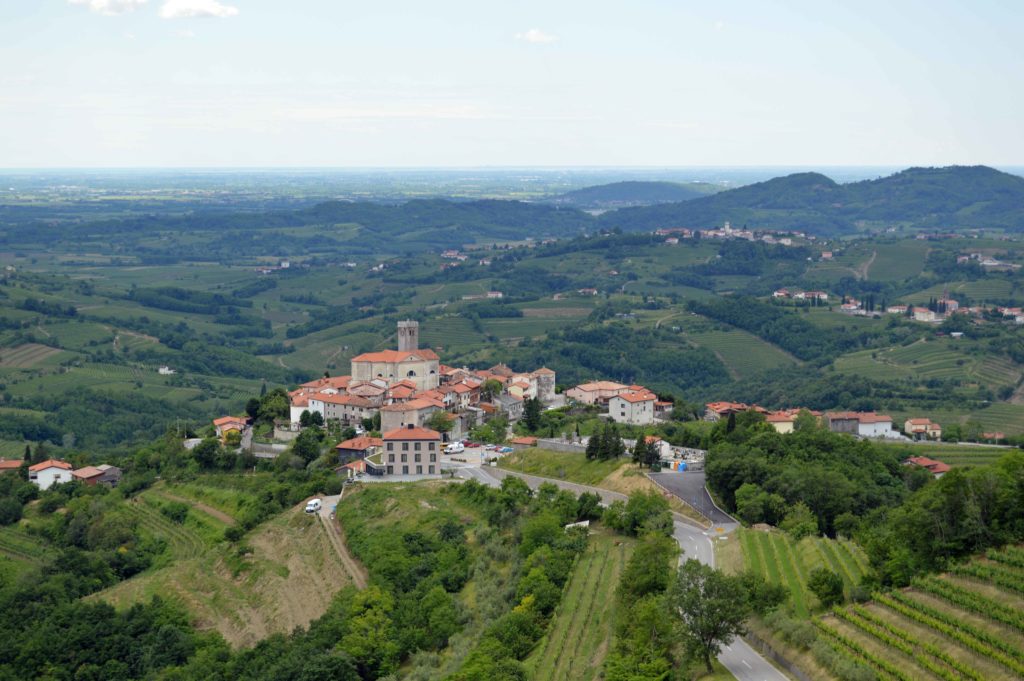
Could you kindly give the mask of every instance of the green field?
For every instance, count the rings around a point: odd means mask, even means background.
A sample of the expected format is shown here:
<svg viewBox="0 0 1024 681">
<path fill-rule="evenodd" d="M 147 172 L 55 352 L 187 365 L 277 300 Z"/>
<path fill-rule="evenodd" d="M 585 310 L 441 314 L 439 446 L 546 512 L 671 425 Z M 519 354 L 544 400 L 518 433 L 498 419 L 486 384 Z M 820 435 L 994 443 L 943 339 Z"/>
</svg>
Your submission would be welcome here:
<svg viewBox="0 0 1024 681">
<path fill-rule="evenodd" d="M 985 408 L 967 412 L 955 410 L 938 409 L 928 411 L 927 415 L 918 410 L 912 411 L 891 411 L 890 415 L 896 420 L 900 421 L 910 417 L 926 416 L 941 424 L 954 423 L 964 424 L 969 421 L 977 422 L 982 428 L 984 432 L 1002 432 L 1008 435 L 1024 433 L 1024 404 L 1016 404 L 1004 402 L 996 402 Z"/>
<path fill-rule="evenodd" d="M 938 284 L 929 288 L 901 297 L 901 301 L 907 303 L 925 304 L 932 298 L 940 298 L 947 292 L 952 298 L 964 302 L 958 296 L 965 296 L 976 303 L 1013 298 L 1015 294 L 1019 295 L 1013 282 L 1009 280 L 1000 278 L 988 278 L 974 281 L 951 282 L 944 284 Z"/>
<path fill-rule="evenodd" d="M 744 379 L 757 372 L 782 366 L 792 366 L 797 364 L 797 360 L 779 348 L 739 328 L 726 331 L 717 330 L 702 332 L 690 332 L 685 334 L 685 338 L 714 352 L 736 378 Z"/>
<path fill-rule="evenodd" d="M 902 240 L 895 243 L 878 243 L 874 248 L 875 253 L 874 260 L 867 269 L 867 278 L 871 280 L 890 281 L 898 281 L 917 276 L 923 270 L 929 247 L 928 241 L 912 240 Z"/>
<path fill-rule="evenodd" d="M 899 378 L 911 378 L 921 380 L 954 378 L 995 388 L 1004 385 L 1015 385 L 1021 376 L 1021 368 L 1009 359 L 997 356 L 964 352 L 967 346 L 958 340 L 939 340 L 919 341 L 910 345 L 851 353 L 835 359 L 834 365 L 837 371 L 875 379 L 888 380 Z"/>
<path fill-rule="evenodd" d="M 508 455 L 499 460 L 499 467 L 538 476 L 568 480 L 588 485 L 596 485 L 616 471 L 625 463 L 625 459 L 597 461 L 588 461 L 583 454 L 555 452 L 541 449 L 531 448 Z"/>
<path fill-rule="evenodd" d="M 977 445 L 964 445 L 936 442 L 920 442 L 912 445 L 880 442 L 880 446 L 885 446 L 901 452 L 904 457 L 923 456 L 939 460 L 952 466 L 986 465 L 994 462 L 1000 457 L 1008 452 L 1014 451 L 1015 448 Z"/>
<path fill-rule="evenodd" d="M 622 571 L 633 550 L 633 541 L 604 530 L 600 530 L 590 536 L 587 549 L 579 558 L 546 635 L 538 644 L 525 663 L 530 678 L 536 681 L 590 681 L 601 677 L 601 669 L 612 639 L 615 608 L 615 591 Z"/>
<path fill-rule="evenodd" d="M 852 588 L 856 586 L 867 569 L 867 560 L 862 550 L 849 540 L 836 540 L 820 537 L 808 537 L 796 542 L 786 534 L 778 531 L 766 532 L 739 528 L 736 532 L 742 554 L 743 568 L 764 576 L 767 581 L 785 586 L 791 592 L 788 606 L 797 616 L 806 617 L 821 606 L 807 587 L 808 576 L 815 568 L 824 567 L 843 577 L 845 591 L 848 596 Z"/>
<path fill-rule="evenodd" d="M 979 558 L 947 575 L 917 579 L 913 588 L 875 596 L 872 603 L 842 608 L 816 622 L 820 637 L 843 655 L 852 657 L 875 670 L 880 678 L 904 681 L 923 679 L 993 681 L 1024 678 L 1024 551 L 1013 547 L 999 551 L 990 551 L 987 558 Z"/>
</svg>

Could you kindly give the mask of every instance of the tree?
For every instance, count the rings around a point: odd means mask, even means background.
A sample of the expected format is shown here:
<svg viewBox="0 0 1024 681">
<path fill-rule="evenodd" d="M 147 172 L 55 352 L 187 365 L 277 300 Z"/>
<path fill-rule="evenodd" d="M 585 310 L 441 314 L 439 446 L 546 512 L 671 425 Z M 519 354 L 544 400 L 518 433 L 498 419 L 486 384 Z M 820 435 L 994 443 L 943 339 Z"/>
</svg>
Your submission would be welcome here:
<svg viewBox="0 0 1024 681">
<path fill-rule="evenodd" d="M 32 457 L 31 449 L 30 445 L 26 443 L 25 448 L 23 459 L 25 461 L 31 461 Z"/>
<path fill-rule="evenodd" d="M 632 459 L 634 463 L 637 463 L 639 467 L 643 466 L 647 458 L 647 444 L 644 437 L 641 433 L 637 438 L 632 451 Z"/>
<path fill-rule="evenodd" d="M 300 458 L 307 464 L 319 457 L 321 443 L 322 431 L 319 427 L 311 426 L 301 431 L 293 442 L 292 453 Z"/>
<path fill-rule="evenodd" d="M 311 425 L 311 413 L 308 409 L 301 411 L 299 422 L 300 426 L 304 428 Z"/>
<path fill-rule="evenodd" d="M 247 400 L 245 408 L 246 414 L 250 417 L 254 419 L 258 416 L 260 407 L 260 400 L 254 397 Z M 264 388 L 265 390 L 265 383 Z"/>
<path fill-rule="evenodd" d="M 808 577 L 808 588 L 814 593 L 825 608 L 829 608 L 835 605 L 842 603 L 844 599 L 842 578 L 834 572 L 822 567 L 813 570 Z"/>
<path fill-rule="evenodd" d="M 231 447 L 235 448 L 241 445 L 241 433 L 236 430 L 231 430 L 227 432 L 224 438 L 225 444 L 227 447 Z"/>
<path fill-rule="evenodd" d="M 818 532 L 818 523 L 816 517 L 807 505 L 802 502 L 798 502 L 789 509 L 779 527 L 788 533 L 796 540 L 802 539 L 803 537 L 816 535 Z"/>
<path fill-rule="evenodd" d="M 526 400 L 524 406 L 523 423 L 529 432 L 534 433 L 540 426 L 542 409 L 541 404 L 538 398 L 534 397 Z"/>
<path fill-rule="evenodd" d="M 437 410 L 432 413 L 424 423 L 426 427 L 440 433 L 446 433 L 451 431 L 453 427 L 453 423 L 446 411 L 442 410 Z"/>
<path fill-rule="evenodd" d="M 503 387 L 500 381 L 492 378 L 485 381 L 481 386 L 481 398 L 485 401 L 490 401 L 494 397 L 502 393 Z"/>
<path fill-rule="evenodd" d="M 693 559 L 689 559 L 678 571 L 676 579 L 668 593 L 668 600 L 672 613 L 680 619 L 679 634 L 689 654 L 702 659 L 709 673 L 713 672 L 712 659 L 718 655 L 723 645 L 727 645 L 737 636 L 742 636 L 746 631 L 744 623 L 752 611 L 747 593 L 740 578 L 722 573 Z"/>
<path fill-rule="evenodd" d="M 595 460 L 600 457 L 601 442 L 601 438 L 599 434 L 595 433 L 589 436 L 585 451 L 585 456 L 587 460 Z"/>
</svg>

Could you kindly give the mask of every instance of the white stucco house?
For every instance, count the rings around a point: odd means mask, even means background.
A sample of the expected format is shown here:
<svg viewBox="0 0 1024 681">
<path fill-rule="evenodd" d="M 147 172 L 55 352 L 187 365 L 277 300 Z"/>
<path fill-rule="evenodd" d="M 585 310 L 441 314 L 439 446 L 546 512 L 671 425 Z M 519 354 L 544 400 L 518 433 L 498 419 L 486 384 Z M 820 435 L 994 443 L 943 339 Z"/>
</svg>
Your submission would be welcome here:
<svg viewBox="0 0 1024 681">
<path fill-rule="evenodd" d="M 72 473 L 73 467 L 69 463 L 62 461 L 50 459 L 29 467 L 29 481 L 38 486 L 41 490 L 45 490 L 56 484 L 64 483 L 72 481 L 73 477 Z"/>
<path fill-rule="evenodd" d="M 608 402 L 610 418 L 617 422 L 635 425 L 645 425 L 654 423 L 655 403 L 657 399 L 654 393 L 644 390 L 623 392 L 610 398 Z"/>
</svg>

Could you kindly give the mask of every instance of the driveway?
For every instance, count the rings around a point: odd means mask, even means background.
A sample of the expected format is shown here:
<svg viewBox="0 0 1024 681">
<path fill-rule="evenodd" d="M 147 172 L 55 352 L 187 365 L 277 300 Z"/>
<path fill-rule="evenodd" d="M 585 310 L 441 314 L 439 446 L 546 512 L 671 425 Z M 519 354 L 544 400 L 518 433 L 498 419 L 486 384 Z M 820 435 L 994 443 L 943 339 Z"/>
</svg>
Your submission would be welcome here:
<svg viewBox="0 0 1024 681">
<path fill-rule="evenodd" d="M 724 647 L 718 659 L 738 681 L 788 681 L 787 677 L 740 638 L 736 638 L 728 646 Z M 607 490 L 564 481 L 533 476 L 494 467 L 471 468 L 467 467 L 456 470 L 456 476 L 497 487 L 501 485 L 501 479 L 510 475 L 521 478 L 533 489 L 545 482 L 551 482 L 561 488 L 577 494 L 584 492 L 597 492 L 605 503 L 628 499 L 625 495 Z M 714 554 L 712 541 L 709 535 L 714 535 L 719 528 L 704 529 L 691 524 L 678 514 L 674 514 L 673 537 L 681 548 L 680 563 L 690 558 L 694 558 L 705 564 L 714 566 Z M 728 515 L 718 511 L 729 520 L 721 525 L 721 530 L 733 529 L 737 526 Z M 700 473 L 700 485 L 703 490 L 703 473 Z"/>
<path fill-rule="evenodd" d="M 716 527 L 720 527 L 725 532 L 732 531 L 737 525 L 736 520 L 716 506 L 705 488 L 705 473 L 701 471 L 671 472 L 648 473 L 648 477 L 657 484 L 678 497 L 710 520 Z"/>
</svg>

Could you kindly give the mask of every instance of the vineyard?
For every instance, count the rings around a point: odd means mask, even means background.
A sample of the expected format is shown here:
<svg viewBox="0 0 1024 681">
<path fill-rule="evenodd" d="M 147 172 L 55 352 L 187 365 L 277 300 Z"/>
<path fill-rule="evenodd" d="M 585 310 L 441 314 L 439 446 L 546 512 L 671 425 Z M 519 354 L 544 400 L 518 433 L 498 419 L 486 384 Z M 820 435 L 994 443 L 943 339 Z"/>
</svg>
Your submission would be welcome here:
<svg viewBox="0 0 1024 681">
<path fill-rule="evenodd" d="M 912 588 L 887 594 L 877 594 L 871 603 L 838 609 L 831 615 L 815 621 L 822 639 L 841 655 L 871 667 L 881 679 L 913 680 L 924 679 L 981 681 L 1024 678 L 1024 548 L 1008 547 L 1000 550 L 990 550 L 984 557 L 956 567 L 947 575 L 925 577 L 914 581 Z"/>
<path fill-rule="evenodd" d="M 819 537 L 808 537 L 796 542 L 785 533 L 753 531 L 741 528 L 737 530 L 743 555 L 743 564 L 746 569 L 761 575 L 770 582 L 784 585 L 790 592 L 790 606 L 796 615 L 806 617 L 819 605 L 817 599 L 807 587 L 809 574 L 816 568 L 825 567 L 843 578 L 845 594 L 849 597 L 867 569 L 867 559 L 860 548 L 848 540 L 835 540 Z"/>
<path fill-rule="evenodd" d="M 592 536 L 586 552 L 580 557 L 547 634 L 526 662 L 531 678 L 537 681 L 589 680 L 599 678 L 604 656 L 609 647 L 613 632 L 614 592 L 624 566 L 632 551 L 632 543 L 620 537 L 603 533 Z"/>
</svg>

